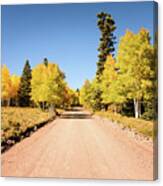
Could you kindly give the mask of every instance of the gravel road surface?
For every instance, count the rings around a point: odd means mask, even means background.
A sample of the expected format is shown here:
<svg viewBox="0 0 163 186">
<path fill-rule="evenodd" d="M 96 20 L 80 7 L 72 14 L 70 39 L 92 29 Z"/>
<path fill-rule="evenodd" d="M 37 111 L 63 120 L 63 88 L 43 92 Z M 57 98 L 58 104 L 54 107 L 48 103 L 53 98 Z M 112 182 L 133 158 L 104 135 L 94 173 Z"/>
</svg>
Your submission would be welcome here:
<svg viewBox="0 0 163 186">
<path fill-rule="evenodd" d="M 82 111 L 72 111 L 74 112 L 67 111 L 62 116 L 62 118 L 57 119 L 43 127 L 36 132 L 31 136 L 18 143 L 9 150 L 2 154 L 2 176 L 33 177 L 47 177 L 70 178 L 114 179 L 132 179 L 153 180 L 153 148 L 152 143 L 137 142 L 133 137 L 129 136 L 119 127 L 108 121 L 104 123 L 98 119 L 90 116 L 89 113 Z"/>
</svg>

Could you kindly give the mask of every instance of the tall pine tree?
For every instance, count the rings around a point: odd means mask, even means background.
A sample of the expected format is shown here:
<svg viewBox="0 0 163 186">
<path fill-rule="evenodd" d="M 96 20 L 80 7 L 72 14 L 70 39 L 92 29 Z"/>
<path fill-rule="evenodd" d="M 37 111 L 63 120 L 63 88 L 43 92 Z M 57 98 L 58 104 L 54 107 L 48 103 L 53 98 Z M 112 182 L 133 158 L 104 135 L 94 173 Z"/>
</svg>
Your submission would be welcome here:
<svg viewBox="0 0 163 186">
<path fill-rule="evenodd" d="M 97 20 L 97 25 L 99 28 L 101 32 L 99 47 L 98 49 L 99 53 L 98 57 L 99 59 L 97 63 L 97 69 L 96 74 L 97 84 L 100 84 L 101 80 L 101 77 L 104 69 L 104 65 L 106 61 L 107 56 L 113 54 L 114 50 L 115 37 L 113 34 L 113 33 L 116 28 L 115 23 L 111 15 L 103 12 L 97 14 L 98 22 Z M 98 88 L 97 87 L 101 87 L 99 86 L 96 87 L 96 93 L 95 99 L 94 97 L 96 104 L 96 110 L 99 110 L 105 107 L 105 105 L 106 104 L 102 103 L 102 99 L 101 94 L 102 96 L 102 90 Z"/>
<path fill-rule="evenodd" d="M 48 66 L 48 59 L 46 58 L 45 57 L 43 62 L 46 67 Z"/>
<path fill-rule="evenodd" d="M 19 90 L 18 94 L 19 106 L 30 106 L 30 100 L 31 84 L 31 68 L 29 62 L 29 60 L 26 60 L 22 75 L 21 77 Z"/>
<path fill-rule="evenodd" d="M 98 54 L 99 61 L 97 63 L 97 70 L 96 74 L 98 80 L 99 79 L 102 73 L 104 68 L 104 64 L 106 60 L 107 56 L 113 53 L 115 49 L 114 50 L 115 36 L 114 37 L 113 33 L 116 28 L 115 23 L 111 15 L 103 12 L 100 13 L 96 15 L 98 19 L 97 24 L 101 32 L 101 34 L 99 46 L 98 50 L 99 52 L 99 56 Z"/>
</svg>

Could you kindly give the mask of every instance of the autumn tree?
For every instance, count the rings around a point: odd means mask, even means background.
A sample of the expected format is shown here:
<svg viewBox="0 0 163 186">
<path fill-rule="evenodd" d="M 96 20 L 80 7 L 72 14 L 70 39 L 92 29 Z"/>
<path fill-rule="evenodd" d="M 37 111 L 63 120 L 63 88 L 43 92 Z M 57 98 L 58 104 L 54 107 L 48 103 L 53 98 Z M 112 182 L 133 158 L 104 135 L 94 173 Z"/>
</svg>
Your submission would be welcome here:
<svg viewBox="0 0 163 186">
<path fill-rule="evenodd" d="M 19 105 L 24 107 L 25 106 L 30 106 L 30 100 L 31 84 L 31 68 L 28 60 L 26 60 L 24 68 L 22 74 L 20 81 L 19 91 L 18 93 Z"/>
<path fill-rule="evenodd" d="M 2 102 L 7 101 L 7 105 L 9 106 L 10 105 L 11 95 L 11 78 L 9 70 L 5 64 L 2 66 L 1 72 L 2 76 L 2 93 L 1 97 L 2 95 L 2 101 L 4 101 Z"/>
<path fill-rule="evenodd" d="M 117 60 L 118 60 L 118 68 L 120 69 L 119 76 L 119 90 L 120 88 L 122 93 L 123 92 L 126 99 L 132 99 L 134 103 L 135 115 L 136 119 L 137 118 L 141 116 L 141 103 L 143 99 L 147 99 L 151 96 L 151 92 L 146 91 L 153 86 L 153 84 L 152 80 L 154 77 L 154 70 L 152 66 L 154 65 L 153 56 L 153 48 L 150 43 L 150 38 L 148 30 L 147 30 L 143 28 L 136 34 L 132 33 L 131 31 L 127 31 L 125 35 L 121 38 L 119 45 Z"/>
<path fill-rule="evenodd" d="M 12 102 L 14 102 L 14 105 L 18 105 L 18 94 L 20 83 L 20 77 L 16 75 L 12 75 L 11 78 L 11 94 Z"/>
<path fill-rule="evenodd" d="M 64 80 L 65 76 L 63 72 L 59 69 L 58 65 L 51 63 L 48 62 L 47 66 L 45 63 L 39 64 L 32 70 L 32 74 L 31 87 L 32 88 L 31 93 L 31 98 L 36 104 L 41 106 L 44 109 L 46 107 L 52 106 L 56 107 L 57 105 L 61 104 L 63 98 L 63 94 L 66 84 Z"/>
<path fill-rule="evenodd" d="M 96 78 L 95 77 L 92 81 L 86 80 L 84 84 L 80 90 L 80 104 L 85 106 L 86 108 L 90 108 L 94 111 L 99 110 L 100 106 L 101 106 L 100 103 L 102 102 L 100 94 L 101 94 L 99 84 Z"/>
<path fill-rule="evenodd" d="M 85 106 L 83 107 L 90 108 L 91 106 L 92 92 L 92 86 L 90 81 L 89 80 L 85 80 L 84 84 L 80 90 L 80 104 L 83 105 Z"/>
<path fill-rule="evenodd" d="M 67 85 L 63 87 L 62 94 L 62 100 L 61 104 L 63 108 L 67 108 L 71 107 L 73 100 L 74 93 L 73 90 L 68 87 L 68 85 Z"/>
<path fill-rule="evenodd" d="M 106 61 L 104 65 L 104 69 L 101 78 L 101 84 L 100 86 L 102 90 L 102 103 L 104 103 L 106 108 L 104 109 L 107 109 L 108 105 L 113 104 L 115 109 L 113 110 L 116 110 L 116 105 L 117 105 L 123 102 L 124 98 L 124 97 L 119 94 L 118 75 L 118 69 L 116 69 L 116 65 L 115 60 L 112 55 L 108 55 Z"/>
<path fill-rule="evenodd" d="M 154 51 L 152 56 L 150 57 L 153 57 L 153 61 L 150 67 L 152 70 L 154 75 L 151 78 L 150 76 L 150 81 L 151 79 L 153 85 L 149 87 L 148 87 L 147 91 L 148 97 L 144 98 L 143 101 L 143 106 L 144 112 L 142 116 L 142 118 L 149 120 L 157 120 L 158 104 L 158 34 L 156 31 L 154 40 L 153 51 Z"/>
<path fill-rule="evenodd" d="M 6 65 L 3 65 L 2 68 L 2 105 L 6 105 L 5 101 L 6 102 L 7 100 L 7 105 L 10 106 L 12 101 L 16 102 L 17 104 L 17 99 L 19 87 L 20 81 L 20 77 L 16 75 L 10 75 L 9 69 L 8 69 Z"/>
<path fill-rule="evenodd" d="M 77 88 L 78 89 L 74 90 L 73 102 L 72 105 L 77 106 L 81 105 L 80 104 L 79 98 L 80 96 L 80 90 Z"/>
<path fill-rule="evenodd" d="M 64 90 L 62 91 L 63 95 L 62 94 L 63 100 L 63 101 L 62 105 L 66 108 L 73 106 L 79 106 L 79 92 L 78 90 L 74 90 L 68 87 L 70 86 L 66 85 Z"/>
<path fill-rule="evenodd" d="M 96 73 L 98 79 L 100 75 L 101 75 L 104 68 L 104 64 L 108 55 L 113 53 L 115 49 L 114 50 L 115 36 L 114 37 L 113 33 L 115 30 L 116 29 L 115 22 L 110 14 L 109 14 L 102 12 L 96 15 L 98 19 L 97 24 L 101 32 L 100 43 L 99 42 L 99 47 L 98 49 L 99 53 L 98 58 L 99 56 L 99 61 L 97 63 L 97 71 Z"/>
</svg>

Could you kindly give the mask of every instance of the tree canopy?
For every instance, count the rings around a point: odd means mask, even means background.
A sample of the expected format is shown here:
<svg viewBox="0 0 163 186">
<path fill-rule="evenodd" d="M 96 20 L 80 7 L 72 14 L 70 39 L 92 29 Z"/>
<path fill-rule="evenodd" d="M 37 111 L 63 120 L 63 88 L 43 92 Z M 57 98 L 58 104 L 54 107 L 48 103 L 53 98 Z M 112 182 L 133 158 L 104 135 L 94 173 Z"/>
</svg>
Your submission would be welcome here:
<svg viewBox="0 0 163 186">
<path fill-rule="evenodd" d="M 2 101 L 6 101 L 8 102 L 8 106 L 10 106 L 11 100 L 12 99 L 17 99 L 18 93 L 20 82 L 20 77 L 16 75 L 11 75 L 9 71 L 9 70 L 6 65 L 3 65 L 2 68 L 1 73 L 2 71 L 2 93 L 1 98 L 2 96 Z"/>
<path fill-rule="evenodd" d="M 98 78 L 96 78 L 92 81 L 87 80 L 81 89 L 80 99 L 82 104 L 90 107 L 94 110 L 99 110 L 96 108 L 103 108 L 102 105 L 109 107 L 108 106 L 113 104 L 117 106 L 121 105 L 121 112 L 130 108 L 132 109 L 131 103 L 133 104 L 134 112 L 136 118 L 143 116 L 143 114 L 146 110 L 148 104 L 149 109 L 154 107 L 153 103 L 156 104 L 157 100 L 154 92 L 155 92 L 157 85 L 157 68 L 156 61 L 157 55 L 156 46 L 153 46 L 150 42 L 150 38 L 149 31 L 142 27 L 138 33 L 134 33 L 131 31 L 127 30 L 124 36 L 121 37 L 118 48 L 117 56 L 115 57 L 111 54 L 107 55 L 105 60 L 103 63 L 103 69 Z M 154 112 L 149 111 L 148 118 L 152 118 Z"/>
<path fill-rule="evenodd" d="M 120 70 L 119 80 L 121 83 L 121 89 L 126 92 L 126 98 L 131 99 L 133 99 L 135 106 L 135 116 L 138 117 L 141 115 L 141 103 L 142 99 L 150 99 L 153 93 L 148 91 L 153 86 L 153 82 L 155 75 L 155 70 L 153 69 L 154 63 L 153 59 L 155 58 L 153 56 L 154 52 L 153 47 L 150 43 L 150 38 L 149 33 L 150 32 L 143 28 L 136 34 L 132 33 L 131 31 L 127 31 L 125 35 L 121 38 L 119 45 L 118 53 L 117 57 L 118 63 L 117 62 L 118 67 Z"/>
<path fill-rule="evenodd" d="M 64 80 L 65 76 L 64 74 L 59 68 L 57 64 L 49 63 L 48 61 L 48 64 L 41 63 L 43 64 L 38 64 L 32 71 L 31 90 L 31 98 L 36 104 L 43 103 L 50 105 L 50 104 L 57 105 L 61 103 L 62 101 L 64 91 L 62 90 L 65 90 L 66 84 Z"/>
</svg>

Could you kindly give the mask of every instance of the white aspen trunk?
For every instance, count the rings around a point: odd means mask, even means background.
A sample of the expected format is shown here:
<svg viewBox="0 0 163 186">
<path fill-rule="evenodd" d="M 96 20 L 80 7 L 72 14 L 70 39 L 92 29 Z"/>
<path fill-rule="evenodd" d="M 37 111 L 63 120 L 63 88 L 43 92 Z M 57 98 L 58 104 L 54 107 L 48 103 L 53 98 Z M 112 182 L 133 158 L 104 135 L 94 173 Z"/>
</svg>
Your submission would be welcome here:
<svg viewBox="0 0 163 186">
<path fill-rule="evenodd" d="M 135 118 L 139 118 L 141 115 L 141 102 L 137 99 L 135 97 L 134 102 L 134 106 L 135 114 Z"/>
<path fill-rule="evenodd" d="M 45 110 L 45 102 L 44 101 L 42 102 L 43 110 Z"/>
<path fill-rule="evenodd" d="M 135 114 L 135 118 L 138 118 L 139 115 L 138 110 L 138 100 L 134 98 L 134 108 Z"/>
<path fill-rule="evenodd" d="M 141 117 L 141 103 L 138 99 L 138 117 Z"/>
</svg>

